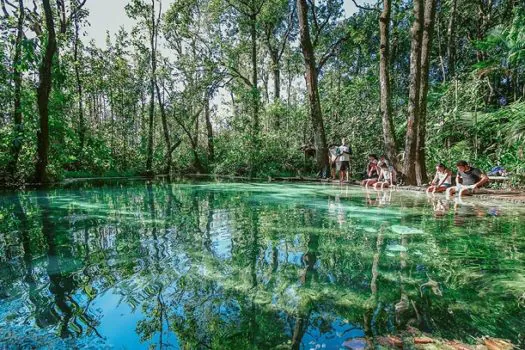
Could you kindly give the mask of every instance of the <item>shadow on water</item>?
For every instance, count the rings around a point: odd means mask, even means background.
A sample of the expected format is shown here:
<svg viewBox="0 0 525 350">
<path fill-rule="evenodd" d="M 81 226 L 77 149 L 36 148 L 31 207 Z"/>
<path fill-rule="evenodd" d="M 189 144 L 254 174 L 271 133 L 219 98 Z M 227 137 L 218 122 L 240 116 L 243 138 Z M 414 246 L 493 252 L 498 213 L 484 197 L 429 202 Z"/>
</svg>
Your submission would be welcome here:
<svg viewBox="0 0 525 350">
<path fill-rule="evenodd" d="M 505 338 L 522 347 L 525 312 L 525 219 L 519 209 L 469 202 L 461 203 L 397 192 L 364 192 L 354 188 L 301 184 L 199 183 L 136 182 L 102 187 L 89 186 L 5 195 L 0 198 L 0 343 L 17 347 L 44 346 L 62 348 L 89 346 L 127 348 L 229 348 L 233 349 L 276 348 L 362 348 L 375 337 L 417 329 L 441 338 L 472 342 L 475 337 L 488 336 Z"/>
</svg>

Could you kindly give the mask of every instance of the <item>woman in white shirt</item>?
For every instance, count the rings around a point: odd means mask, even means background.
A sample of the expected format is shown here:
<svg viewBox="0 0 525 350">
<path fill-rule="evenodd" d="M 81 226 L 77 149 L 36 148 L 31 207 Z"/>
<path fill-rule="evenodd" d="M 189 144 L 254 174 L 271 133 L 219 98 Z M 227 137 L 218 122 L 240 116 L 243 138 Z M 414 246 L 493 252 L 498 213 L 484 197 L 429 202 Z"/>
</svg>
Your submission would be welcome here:
<svg viewBox="0 0 525 350">
<path fill-rule="evenodd" d="M 394 178 L 395 178 L 394 172 L 395 170 L 393 168 L 389 167 L 387 163 L 385 162 L 384 162 L 380 164 L 380 172 L 378 180 L 378 182 L 374 184 L 374 188 L 383 190 L 382 189 L 394 186 L 395 184 Z"/>
<path fill-rule="evenodd" d="M 426 192 L 428 193 L 443 192 L 447 190 L 452 185 L 451 178 L 452 172 L 448 169 L 441 163 L 436 166 L 436 173 L 430 187 L 427 188 Z"/>
</svg>

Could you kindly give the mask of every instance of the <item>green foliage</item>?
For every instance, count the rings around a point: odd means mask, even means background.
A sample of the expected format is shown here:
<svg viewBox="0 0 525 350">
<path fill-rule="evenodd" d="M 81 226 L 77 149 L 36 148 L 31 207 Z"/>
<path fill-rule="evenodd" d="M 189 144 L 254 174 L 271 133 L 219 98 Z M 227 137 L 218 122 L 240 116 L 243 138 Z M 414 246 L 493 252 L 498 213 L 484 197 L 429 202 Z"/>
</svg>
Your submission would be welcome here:
<svg viewBox="0 0 525 350">
<path fill-rule="evenodd" d="M 220 0 L 178 0 L 171 3 L 160 19 L 156 77 L 171 143 L 178 146 L 172 153 L 174 171 L 258 176 L 313 175 L 311 159 L 305 160 L 299 148 L 313 145 L 313 132 L 308 112 L 308 94 L 304 82 L 304 63 L 299 44 L 297 16 L 293 0 L 228 1 Z M 508 0 L 482 8 L 486 16 L 481 18 L 477 2 L 468 0 L 457 9 L 454 40 L 450 43 L 447 33 L 453 2 L 439 3 L 431 61 L 427 127 L 427 163 L 430 170 L 437 161 L 450 165 L 462 157 L 487 171 L 498 162 L 517 175 L 521 172 L 525 134 L 525 61 L 524 56 L 525 8 Z M 122 29 L 106 38 L 106 47 L 97 47 L 94 42 L 75 41 L 73 21 L 59 38 L 59 56 L 53 64 L 53 87 L 50 99 L 50 175 L 55 179 L 73 176 L 144 173 L 147 149 L 151 64 L 150 40 L 152 0 L 133 0 L 126 7 L 127 15 L 136 22 L 130 33 Z M 383 153 L 378 70 L 379 48 L 378 15 L 377 11 L 361 11 L 343 19 L 343 1 L 322 0 L 311 3 L 309 17 L 317 64 L 325 62 L 318 73 L 322 112 L 328 144 L 339 143 L 344 136 L 353 149 L 352 165 L 355 174 L 363 171 L 368 153 Z M 16 10 L 0 26 L 0 183 L 23 183 L 33 178 L 38 118 L 35 90 L 45 34 L 29 35 L 36 28 L 28 19 L 24 25 L 25 38 L 22 42 L 22 100 L 23 131 L 17 135 L 13 127 L 14 94 L 13 61 L 16 27 Z M 402 160 L 408 101 L 411 3 L 394 0 L 392 10 L 390 67 L 394 124 L 398 146 L 398 158 Z M 167 152 L 159 102 L 155 100 L 153 138 L 154 149 L 153 164 L 155 173 L 165 172 Z M 255 18 L 258 77 L 256 90 L 252 81 L 252 20 L 249 13 L 260 9 Z M 13 179 L 5 166 L 13 160 L 13 144 L 22 146 Z M 452 43 L 455 49 L 455 76 L 449 76 L 448 47 Z M 86 24 L 88 13 L 83 10 L 79 18 L 80 33 Z M 276 71 L 280 76 L 279 99 L 273 90 Z M 259 108 L 257 129 L 254 113 L 256 102 Z M 82 91 L 82 112 L 80 108 L 79 86 Z M 206 119 L 204 105 L 210 106 Z M 333 45 L 344 38 L 340 46 Z"/>
</svg>

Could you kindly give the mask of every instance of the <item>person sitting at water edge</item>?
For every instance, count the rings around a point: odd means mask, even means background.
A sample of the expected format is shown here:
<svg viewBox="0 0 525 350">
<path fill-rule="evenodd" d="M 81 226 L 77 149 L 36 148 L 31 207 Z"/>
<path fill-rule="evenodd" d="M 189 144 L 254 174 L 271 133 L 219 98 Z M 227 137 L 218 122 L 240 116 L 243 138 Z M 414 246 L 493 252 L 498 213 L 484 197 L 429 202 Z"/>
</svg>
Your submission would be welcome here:
<svg viewBox="0 0 525 350">
<path fill-rule="evenodd" d="M 393 169 L 392 169 L 388 166 L 386 162 L 382 162 L 380 167 L 380 171 L 378 179 L 378 183 L 377 181 L 374 185 L 375 190 L 376 189 L 382 189 L 394 186 L 393 175 Z"/>
<path fill-rule="evenodd" d="M 470 195 L 479 192 L 480 187 L 481 188 L 489 182 L 488 176 L 480 170 L 476 168 L 472 167 L 465 161 L 461 160 L 456 163 L 456 165 L 458 172 L 456 176 L 456 187 L 452 187 L 448 188 L 446 194 L 449 198 L 452 194 L 458 193 L 460 197 L 466 195 Z"/>
<path fill-rule="evenodd" d="M 365 178 L 361 183 L 361 185 L 366 187 L 371 186 L 375 183 L 377 182 L 378 176 L 378 169 L 377 165 L 378 163 L 377 156 L 374 154 L 369 154 L 368 159 L 369 159 L 365 176 Z"/>
<path fill-rule="evenodd" d="M 452 172 L 448 169 L 447 169 L 445 165 L 440 163 L 436 165 L 436 173 L 434 178 L 431 183 L 431 186 L 427 188 L 426 193 L 444 192 L 451 187 L 451 178 Z"/>
<path fill-rule="evenodd" d="M 378 160 L 377 165 L 380 169 L 383 164 L 384 164 L 388 166 L 389 167 L 391 166 L 390 162 L 386 157 L 385 155 L 381 155 Z"/>
<path fill-rule="evenodd" d="M 338 147 L 338 155 L 340 162 L 339 177 L 340 175 L 340 182 L 342 182 L 346 179 L 348 182 L 349 164 L 351 151 L 349 147 L 347 146 L 344 138 L 343 137 L 341 146 Z"/>
<path fill-rule="evenodd" d="M 393 178 L 392 179 L 393 183 L 397 183 L 397 172 L 392 164 L 393 163 L 389 161 L 385 155 L 381 155 L 377 164 L 377 166 L 379 170 L 381 169 L 381 165 L 383 164 L 387 165 L 392 174 Z"/>
</svg>

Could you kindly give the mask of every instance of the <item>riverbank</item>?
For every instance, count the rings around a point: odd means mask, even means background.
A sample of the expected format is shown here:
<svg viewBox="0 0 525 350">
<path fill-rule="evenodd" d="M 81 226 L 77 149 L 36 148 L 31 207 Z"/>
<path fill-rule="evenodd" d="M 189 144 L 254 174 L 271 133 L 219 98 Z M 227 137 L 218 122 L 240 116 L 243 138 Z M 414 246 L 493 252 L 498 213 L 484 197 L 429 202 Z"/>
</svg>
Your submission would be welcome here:
<svg viewBox="0 0 525 350">
<path fill-rule="evenodd" d="M 525 192 L 516 190 L 490 189 L 484 189 L 482 193 L 475 194 L 471 197 L 484 200 L 499 200 L 519 204 L 525 204 Z M 325 183 L 335 185 L 341 185 L 339 180 L 322 179 L 306 177 L 291 177 L 287 178 L 279 177 L 274 178 L 269 178 L 269 181 L 292 182 L 310 182 Z M 417 192 L 426 192 L 427 186 L 408 186 L 396 186 L 395 189 L 399 190 Z M 352 185 L 359 186 L 360 182 L 356 180 L 352 180 L 348 182 L 343 182 L 344 185 Z M 441 196 L 445 194 L 437 194 Z"/>
<path fill-rule="evenodd" d="M 45 185 L 33 183 L 20 184 L 4 187 L 6 190 L 18 189 L 48 187 L 72 186 L 83 183 L 102 183 L 116 181 L 146 181 L 159 180 L 164 181 L 170 179 L 173 181 L 192 180 L 191 179 L 220 181 L 223 180 L 245 182 L 253 181 L 258 182 L 275 182 L 320 183 L 334 185 L 341 185 L 340 180 L 323 179 L 312 177 L 302 177 L 298 176 L 292 177 L 256 177 L 252 178 L 248 177 L 228 175 L 200 174 L 175 174 L 171 178 L 163 174 L 151 177 L 143 176 L 123 176 L 79 177 L 68 178 L 60 181 L 50 183 Z M 517 204 L 525 204 L 525 192 L 516 190 L 487 189 L 482 193 L 476 194 L 471 197 L 483 200 L 499 200 Z M 396 190 L 416 192 L 425 192 L 426 186 L 396 186 Z M 359 180 L 352 180 L 348 182 L 343 182 L 343 185 L 360 186 Z"/>
</svg>

